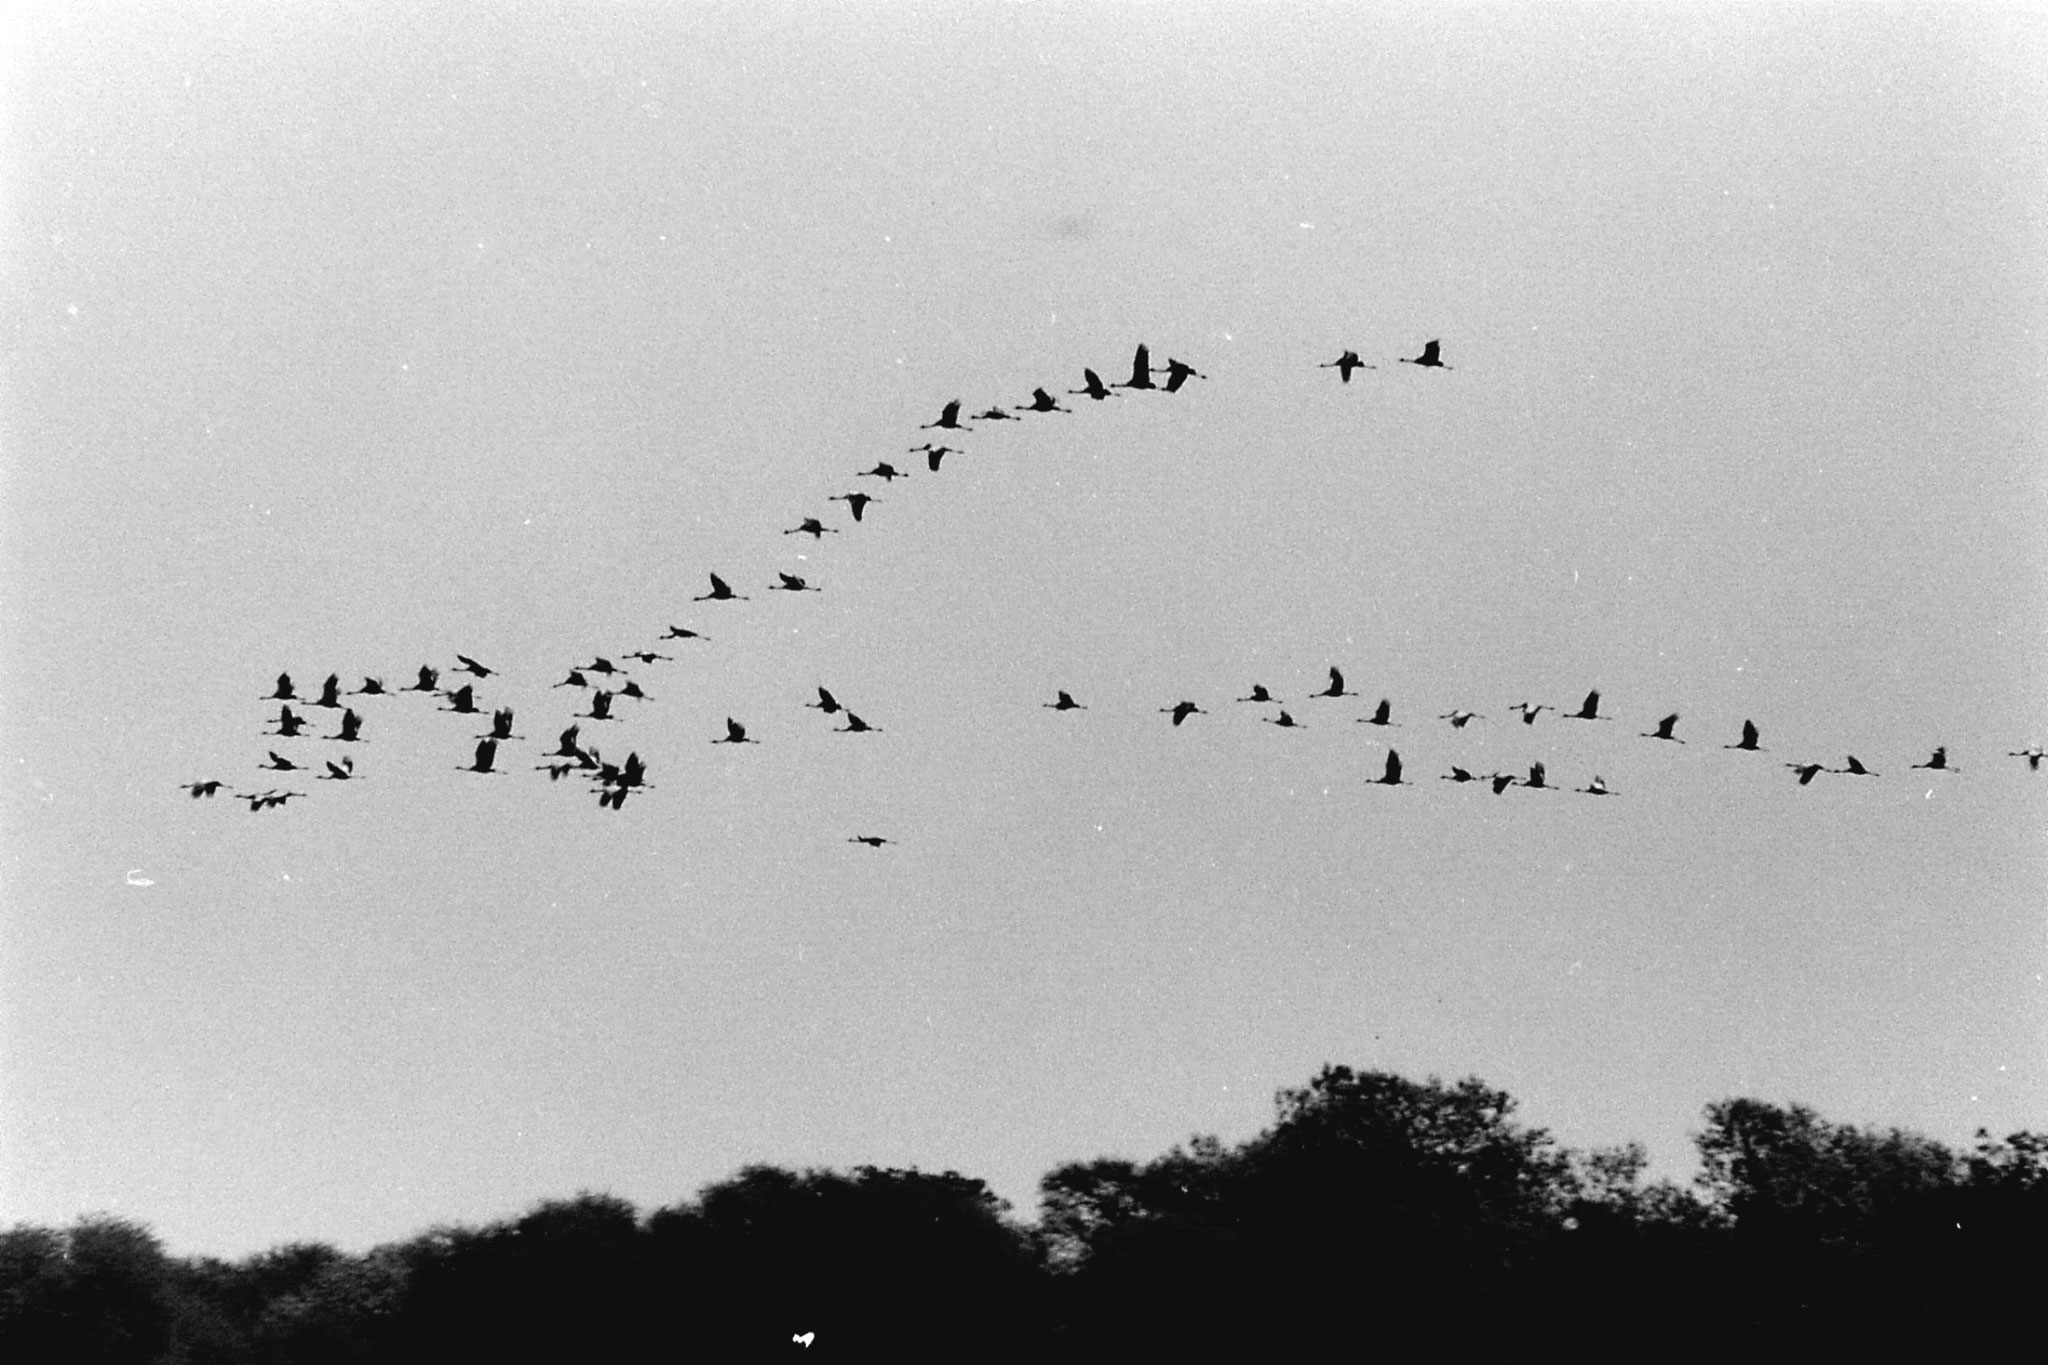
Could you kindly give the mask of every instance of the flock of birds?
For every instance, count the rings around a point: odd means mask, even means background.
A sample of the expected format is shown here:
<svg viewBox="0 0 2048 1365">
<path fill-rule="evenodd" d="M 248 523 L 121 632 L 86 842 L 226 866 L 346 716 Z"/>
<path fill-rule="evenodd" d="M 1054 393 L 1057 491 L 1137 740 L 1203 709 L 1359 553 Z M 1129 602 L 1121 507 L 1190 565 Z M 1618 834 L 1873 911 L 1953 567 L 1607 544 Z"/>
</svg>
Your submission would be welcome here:
<svg viewBox="0 0 2048 1365">
<path fill-rule="evenodd" d="M 500 673 L 466 655 L 456 654 L 452 668 L 421 664 L 412 683 L 396 690 L 374 675 L 344 694 L 340 674 L 328 673 L 315 696 L 302 696 L 288 671 L 261 700 L 279 704 L 268 738 L 353 745 L 365 742 L 357 699 L 416 694 L 442 702 L 436 709 L 461 716 L 485 716 L 476 688 Z M 583 734 L 583 725 L 621 721 L 615 706 L 653 700 L 623 664 L 599 654 L 570 668 L 554 688 L 579 689 L 588 700 L 533 769 L 555 782 L 574 777 L 587 781 L 601 808 L 622 810 L 630 796 L 653 789 L 638 751 L 612 763 Z M 918 428 L 941 434 L 908 449 L 937 474 L 945 457 L 965 451 L 943 443 L 975 422 L 1020 421 L 1037 414 L 1072 412 L 1045 388 L 1038 387 L 1029 402 L 1005 408 L 998 404 L 963 418 L 960 400 L 945 402 L 937 419 Z M 1083 368 L 1083 386 L 1064 393 L 1098 402 L 1119 396 L 1118 391 L 1180 392 L 1188 380 L 1208 378 L 1177 358 L 1154 368 L 1147 345 L 1139 344 L 1127 380 L 1105 385 L 1095 370 Z M 527 738 L 514 732 L 515 708 L 499 705 L 489 710 L 489 730 L 475 735 L 471 761 L 456 770 L 484 777 L 502 775 L 500 747 Z M 269 746 L 261 772 L 310 773 L 312 781 L 358 781 L 352 752 L 335 758 L 288 754 Z M 210 778 L 182 784 L 195 800 L 226 792 L 256 812 L 284 807 L 307 791 L 273 787 L 244 791 L 226 779 Z M 1440 781 L 1487 783 L 1497 795 L 1513 787 L 1554 791 L 1543 762 L 1534 762 L 1525 773 L 1475 772 L 1453 764 Z M 1547 710 L 1564 720 L 1605 723 L 1614 717 L 1600 712 L 1601 694 L 1596 689 L 1571 711 L 1548 703 L 1520 702 L 1509 708 L 1528 727 Z M 675 660 L 652 646 L 701 644 L 708 638 L 693 628 L 671 624 L 651 645 L 618 654 L 617 659 L 650 666 Z M 882 733 L 822 686 L 806 707 L 843 720 L 836 733 Z M 1881 775 L 1849 754 L 1840 768 L 1816 761 L 1784 762 L 1803 787 L 1823 773 L 1875 778 Z M 1248 694 L 1233 701 L 1276 708 L 1260 719 L 1282 729 L 1303 728 L 1279 697 L 1255 683 Z M 1389 747 L 1374 786 L 1410 786 L 1399 752 Z M 826 501 L 844 502 L 855 525 L 880 498 L 855 489 L 830 495 Z M 751 601 L 715 572 L 697 603 Z M 1377 370 L 1348 348 L 1318 368 L 1335 368 L 1346 385 L 1358 369 Z M 729 715 L 712 744 L 758 744 L 744 723 Z M 765 590 L 800 593 L 822 590 L 802 575 L 779 571 Z M 1666 715 L 1640 737 L 1682 744 L 1677 713 Z M 843 531 L 812 515 L 781 533 L 821 538 Z M 1764 754 L 1757 724 L 1744 720 L 1739 739 L 1720 748 Z M 1191 700 L 1158 709 L 1177 727 L 1209 712 Z M 1326 688 L 1308 695 L 1313 700 L 1357 697 L 1333 665 Z M 1396 728 L 1391 699 L 1381 698 L 1370 714 L 1353 718 L 1360 724 Z M 1433 339 L 1414 357 L 1399 357 L 1400 363 L 1448 370 Z M 891 484 L 909 474 L 884 460 L 854 476 Z M 1913 769 L 1957 773 L 1944 745 Z M 1473 710 L 1454 710 L 1434 716 L 1457 730 L 1486 717 Z M 1064 689 L 1042 707 L 1061 712 L 1089 709 Z M 331 734 L 309 735 L 315 712 L 340 713 Z M 2037 744 L 2007 753 L 2039 771 L 2045 750 Z M 1616 794 L 1596 773 L 1585 786 L 1569 789 L 1592 797 Z M 896 842 L 886 836 L 856 832 L 846 842 L 877 848 Z"/>
</svg>

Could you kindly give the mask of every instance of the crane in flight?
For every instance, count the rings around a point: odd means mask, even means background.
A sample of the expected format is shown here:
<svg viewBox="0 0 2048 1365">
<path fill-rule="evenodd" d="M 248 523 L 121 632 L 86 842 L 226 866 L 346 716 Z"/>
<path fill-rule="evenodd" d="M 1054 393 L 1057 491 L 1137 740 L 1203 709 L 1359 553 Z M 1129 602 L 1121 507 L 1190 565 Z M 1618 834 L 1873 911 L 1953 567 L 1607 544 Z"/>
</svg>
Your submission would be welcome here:
<svg viewBox="0 0 2048 1365">
<path fill-rule="evenodd" d="M 1591 721 L 1612 719 L 1598 714 L 1600 693 L 1597 689 L 1589 691 L 1579 711 L 1571 713 L 1563 713 L 1565 718 Z"/>
<path fill-rule="evenodd" d="M 810 709 L 818 709 L 828 715 L 837 713 L 843 709 L 842 705 L 829 690 L 821 686 L 817 690 L 819 700 L 815 702 L 808 702 L 803 704 Z"/>
<path fill-rule="evenodd" d="M 1149 348 L 1140 342 L 1136 347 L 1131 376 L 1127 382 L 1111 386 L 1117 388 L 1140 389 L 1149 390 L 1157 387 L 1152 378 L 1152 371 L 1149 360 Z"/>
<path fill-rule="evenodd" d="M 1740 743 L 1721 746 L 1725 749 L 1730 749 L 1754 752 L 1761 752 L 1760 743 L 1760 732 L 1752 720 L 1746 719 L 1743 725 Z"/>
<path fill-rule="evenodd" d="M 456 770 L 490 775 L 495 773 L 494 765 L 497 746 L 497 741 L 490 738 L 482 738 L 478 742 L 475 750 L 473 764 Z"/>
<path fill-rule="evenodd" d="M 1467 710 L 1456 710 L 1452 712 L 1443 714 L 1438 717 L 1449 721 L 1454 729 L 1463 729 L 1471 720 L 1484 717 L 1478 713 L 1471 712 Z"/>
<path fill-rule="evenodd" d="M 749 738 L 744 725 L 729 716 L 726 721 L 726 734 L 723 738 L 715 739 L 711 742 L 717 744 L 723 743 L 738 744 L 749 743 L 758 744 L 759 741 Z"/>
<path fill-rule="evenodd" d="M 944 404 L 940 418 L 932 423 L 922 424 L 919 429 L 972 430 L 960 424 L 959 417 L 961 402 L 957 399 Z"/>
<path fill-rule="evenodd" d="M 1069 413 L 1071 410 L 1058 405 L 1055 398 L 1042 387 L 1034 389 L 1032 400 L 1029 404 L 1018 407 L 1016 411 L 1037 413 L 1052 412 Z"/>
<path fill-rule="evenodd" d="M 1374 784 L 1391 786 L 1398 785 L 1413 785 L 1402 780 L 1402 764 L 1397 751 L 1390 749 L 1387 754 L 1382 775 L 1372 780 Z"/>
<path fill-rule="evenodd" d="M 1439 358 L 1440 341 L 1432 340 L 1425 344 L 1420 356 L 1412 358 L 1402 358 L 1402 363 L 1409 363 L 1424 367 L 1452 369 Z"/>
<path fill-rule="evenodd" d="M 1207 380 L 1207 376 L 1200 373 L 1184 363 L 1169 356 L 1167 371 L 1169 377 L 1163 388 L 1167 394 L 1177 393 L 1189 377 Z"/>
<path fill-rule="evenodd" d="M 837 495 L 830 495 L 827 500 L 846 501 L 856 524 L 862 521 L 865 507 L 869 504 L 878 500 L 867 494 L 858 491 Z"/>
<path fill-rule="evenodd" d="M 1338 668 L 1333 666 L 1329 669 L 1330 683 L 1324 691 L 1309 694 L 1313 697 L 1324 698 L 1334 698 L 1359 695 L 1345 690 L 1343 676 Z"/>
<path fill-rule="evenodd" d="M 805 517 L 797 527 L 783 531 L 783 534 L 788 535 L 803 533 L 812 535 L 815 540 L 820 539 L 824 533 L 840 533 L 834 528 L 826 528 L 816 517 Z"/>
<path fill-rule="evenodd" d="M 1098 401 L 1115 396 L 1103 382 L 1094 370 L 1084 368 L 1085 387 L 1081 389 L 1066 391 L 1070 395 L 1084 395 L 1094 400 Z"/>
<path fill-rule="evenodd" d="M 1178 728 L 1191 714 L 1208 714 L 1191 701 L 1183 701 L 1172 707 L 1160 709 L 1162 714 L 1168 714 L 1172 716 L 1172 724 Z"/>
<path fill-rule="evenodd" d="M 1354 350 L 1346 349 L 1336 361 L 1322 363 L 1318 368 L 1338 368 L 1340 372 L 1340 381 L 1348 383 L 1353 372 L 1359 369 L 1375 369 L 1377 367 L 1365 364 Z"/>
<path fill-rule="evenodd" d="M 1089 709 L 1077 702 L 1067 691 L 1058 690 L 1056 702 L 1040 703 L 1043 708 L 1060 710 Z"/>
<path fill-rule="evenodd" d="M 693 601 L 713 600 L 717 601 L 740 600 L 750 600 L 744 596 L 736 594 L 722 578 L 714 572 L 709 577 L 712 590 L 706 594 L 694 597 Z"/>
<path fill-rule="evenodd" d="M 1265 703 L 1278 703 L 1279 699 L 1275 698 L 1264 685 L 1255 683 L 1252 687 L 1250 695 L 1235 699 L 1238 702 Z"/>
<path fill-rule="evenodd" d="M 1391 705 L 1390 699 L 1383 698 L 1370 716 L 1358 718 L 1358 722 L 1384 727 L 1392 726 L 1399 729 L 1399 723 L 1390 721 Z"/>
<path fill-rule="evenodd" d="M 1686 742 L 1676 737 L 1673 731 L 1680 717 L 1679 713 L 1672 713 L 1659 721 L 1656 729 L 1651 732 L 1641 732 L 1641 736 L 1681 743 Z"/>
<path fill-rule="evenodd" d="M 803 577 L 778 571 L 778 583 L 769 585 L 769 590 L 780 590 L 794 592 L 818 592 L 822 590 L 809 584 Z"/>
<path fill-rule="evenodd" d="M 1959 772 L 1960 770 L 1949 765 L 1945 746 L 1936 747 L 1928 761 L 1911 765 L 1914 769 L 1922 769 L 1951 772 Z"/>
</svg>

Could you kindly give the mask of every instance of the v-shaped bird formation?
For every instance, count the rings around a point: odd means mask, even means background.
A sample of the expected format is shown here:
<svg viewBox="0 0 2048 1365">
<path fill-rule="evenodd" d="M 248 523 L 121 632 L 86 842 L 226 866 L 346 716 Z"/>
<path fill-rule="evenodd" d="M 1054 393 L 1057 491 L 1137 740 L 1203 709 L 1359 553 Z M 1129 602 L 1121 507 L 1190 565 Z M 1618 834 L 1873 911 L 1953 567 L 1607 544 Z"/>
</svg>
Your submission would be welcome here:
<svg viewBox="0 0 2048 1365">
<path fill-rule="evenodd" d="M 290 672 L 280 673 L 262 701 L 279 705 L 263 739 L 371 746 L 370 724 L 343 696 L 401 705 L 411 692 L 437 699 L 436 710 L 466 716 L 487 714 L 477 688 L 503 678 L 501 671 L 459 652 L 452 665 L 420 664 L 414 682 L 394 691 L 377 675 L 365 675 L 361 686 L 343 694 L 340 673 L 328 673 L 312 698 L 302 696 Z M 623 812 L 629 797 L 656 789 L 637 750 L 611 762 L 582 733 L 583 723 L 618 723 L 624 719 L 615 704 L 650 705 L 657 699 L 609 655 L 593 655 L 590 661 L 569 666 L 552 688 L 572 688 L 588 695 L 541 763 L 519 766 L 547 774 L 550 785 L 575 776 L 587 783 L 600 808 Z M 1082 368 L 1082 386 L 1062 391 L 1097 403 L 1134 393 L 1179 394 L 1190 379 L 1209 378 L 1176 357 L 1155 368 L 1147 345 L 1137 345 L 1127 379 L 1106 385 L 1094 368 Z M 1074 414 L 1045 386 L 1036 386 L 1028 401 L 1006 408 L 996 404 L 963 419 L 963 400 L 949 399 L 920 431 L 941 433 L 949 441 L 984 424 Z M 451 756 L 473 741 L 468 763 L 454 764 L 454 770 L 486 778 L 512 775 L 501 759 L 501 747 L 524 742 L 510 705 L 491 704 L 489 731 L 450 732 Z M 1456 784 L 1484 782 L 1496 796 L 1515 788 L 1601 797 L 1619 794 L 1596 772 L 1579 787 L 1554 786 L 1540 760 L 1521 772 L 1478 772 L 1453 760 L 1438 778 Z M 1486 714 L 1460 707 L 1414 713 L 1382 696 L 1351 721 L 1381 729 L 1404 727 L 1396 711 L 1409 715 L 1417 732 L 1428 725 L 1448 744 Z M 318 781 L 374 784 L 373 775 L 357 772 L 354 753 L 333 759 L 266 748 L 259 772 L 313 772 Z M 805 512 L 780 535 L 808 535 L 814 545 L 866 523 L 868 510 L 884 500 L 851 488 L 826 495 L 825 501 L 845 503 L 853 526 L 828 526 L 822 514 Z M 822 685 L 811 702 L 764 699 L 763 710 L 812 709 L 845 722 L 830 726 L 832 733 L 884 737 L 888 729 L 865 720 Z M 1299 718 L 1265 684 L 1254 682 L 1247 695 L 1220 700 L 1275 709 L 1257 720 L 1286 731 L 1321 729 L 1330 712 L 1314 704 Z M 283 808 L 307 792 L 270 788 L 242 791 L 228 778 L 208 778 L 181 784 L 195 801 L 226 792 L 256 812 Z M 1577 703 L 1522 701 L 1506 707 L 1527 728 L 1548 710 L 1561 722 L 1605 722 L 1612 719 L 1597 688 Z M 651 645 L 708 649 L 712 638 L 692 627 L 670 624 L 651 643 L 615 653 L 646 668 L 676 660 Z M 1878 778 L 1882 775 L 1851 754 L 1837 767 L 1816 759 L 1779 760 L 1802 788 L 1823 775 Z M 1364 760 L 1362 787 L 1412 787 L 1401 753 L 1390 747 Z M 1059 689 L 1051 700 L 1036 698 L 1039 708 L 1060 713 L 1045 724 L 1100 724 L 1111 714 Z M 1228 721 L 1230 706 L 1215 711 L 1183 697 L 1156 708 L 1175 730 Z M 777 571 L 774 582 L 744 585 L 780 595 L 828 591 L 807 574 Z M 709 590 L 690 599 L 696 603 L 730 604 L 754 601 L 715 571 L 705 571 Z M 728 716 L 710 744 L 739 746 L 769 743 L 751 732 L 758 723 Z M 1692 736 L 1678 733 L 1686 717 L 1676 712 L 1663 715 L 1636 737 L 1684 746 Z M 1328 685 L 1301 698 L 1310 703 L 1360 698 L 1337 665 L 1327 665 Z M 1737 738 L 1716 747 L 1748 755 L 1769 753 L 1756 720 L 1744 718 Z M 926 440 L 906 452 L 925 455 L 927 476 L 940 474 L 944 458 L 967 456 L 965 448 Z M 1380 370 L 1348 348 L 1319 368 L 1334 368 L 1346 386 L 1358 372 Z M 1426 370 L 1452 371 L 1434 338 L 1416 355 L 1393 359 Z M 1948 776 L 1962 773 L 1943 744 L 1911 769 Z M 341 712 L 333 734 L 308 734 L 309 720 L 293 706 Z M 893 484 L 912 475 L 885 459 L 850 476 Z M 2038 773 L 2045 752 L 2039 743 L 2005 752 Z M 894 838 L 862 832 L 847 835 L 845 842 L 874 850 L 897 844 Z M 442 687 L 443 673 L 464 678 L 458 686 Z"/>
</svg>

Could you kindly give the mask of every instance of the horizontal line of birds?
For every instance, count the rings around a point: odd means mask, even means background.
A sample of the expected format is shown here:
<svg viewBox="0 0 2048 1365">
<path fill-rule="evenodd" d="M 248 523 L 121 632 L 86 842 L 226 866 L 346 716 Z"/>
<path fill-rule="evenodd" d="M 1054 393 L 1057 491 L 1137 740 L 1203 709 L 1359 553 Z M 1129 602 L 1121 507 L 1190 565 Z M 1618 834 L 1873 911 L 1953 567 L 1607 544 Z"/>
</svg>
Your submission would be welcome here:
<svg viewBox="0 0 2048 1365">
<path fill-rule="evenodd" d="M 595 785 L 600 807 L 621 810 L 630 794 L 653 789 L 637 750 L 615 765 L 579 738 L 582 721 L 616 721 L 615 700 L 652 701 L 624 668 L 600 655 L 552 686 L 590 689 L 590 710 L 575 714 L 546 762 L 535 766 L 556 781 L 579 774 Z M 265 699 L 282 703 L 269 737 L 301 738 L 309 719 L 293 711 L 290 703 L 343 712 L 336 733 L 320 738 L 341 743 L 361 743 L 362 716 L 341 698 L 394 696 L 379 677 L 365 677 L 362 687 L 343 695 L 338 674 L 329 674 L 316 698 L 301 699 L 288 672 Z M 1116 390 L 1178 393 L 1190 378 L 1208 378 L 1176 357 L 1154 368 L 1147 345 L 1137 345 L 1128 379 L 1106 385 L 1094 369 L 1083 368 L 1083 387 L 1065 393 L 1100 401 L 1117 396 Z M 1070 412 L 1045 387 L 1037 387 L 1029 402 L 1006 409 L 998 404 L 962 419 L 962 401 L 949 401 L 921 431 L 958 432 L 973 430 L 968 421 L 1015 421 L 1027 415 Z M 491 711 L 491 729 L 476 738 L 472 761 L 457 771 L 497 776 L 499 744 L 525 738 L 512 732 L 515 710 L 504 706 Z M 464 715 L 482 715 L 471 680 L 443 689 L 437 668 L 422 664 L 413 684 L 395 691 L 428 694 L 449 702 L 438 710 Z M 1513 786 L 1552 790 L 1540 761 L 1526 775 L 1476 774 L 1454 765 L 1443 781 L 1488 781 L 1498 794 Z M 1565 719 L 1603 722 L 1596 690 L 1573 712 L 1543 703 L 1513 706 L 1527 725 L 1548 709 Z M 820 687 L 811 708 L 846 719 L 838 733 L 881 732 Z M 1878 777 L 1852 754 L 1840 769 L 1813 762 L 1786 763 L 1804 786 L 1823 773 Z M 308 794 L 295 790 L 230 791 L 253 812 L 277 808 Z M 692 602 L 750 601 L 713 571 L 707 591 Z M 768 590 L 795 593 L 822 591 L 804 575 L 778 571 Z M 1335 368 L 1345 384 L 1358 369 L 1377 369 L 1348 349 L 1319 368 Z M 1440 340 L 1429 340 L 1417 356 L 1397 359 L 1425 369 L 1452 369 L 1441 358 Z M 846 503 L 855 524 L 879 498 L 852 489 L 826 499 Z M 318 780 L 349 781 L 356 779 L 353 757 L 324 761 Z M 928 440 L 908 451 L 925 454 L 928 470 L 937 474 L 945 456 L 964 451 Z M 1390 748 L 1376 785 L 1408 785 L 1399 754 Z M 807 515 L 781 534 L 821 537 L 841 531 Z M 729 716 L 717 744 L 756 744 L 743 723 Z M 1193 716 L 1210 714 L 1192 701 L 1161 708 L 1176 728 Z M 890 483 L 910 475 L 886 460 L 856 474 Z M 454 671 L 481 681 L 498 672 L 460 653 Z M 195 799 L 215 796 L 229 785 L 222 779 L 182 783 Z M 1685 743 L 1674 732 L 1681 717 L 1672 713 L 1643 737 Z M 285 772 L 312 770 L 270 749 L 262 770 Z M 655 644 L 708 639 L 694 629 L 671 624 Z M 1745 720 L 1741 740 L 1724 748 L 1762 753 L 1755 723 Z M 1329 686 L 1314 698 L 1356 697 L 1333 666 Z M 618 656 L 643 663 L 672 662 L 673 657 L 645 647 Z M 1953 773 L 1945 746 L 1914 768 Z M 1458 730 L 1483 715 L 1456 709 L 1436 717 Z M 1059 712 L 1089 709 L 1062 690 L 1045 707 Z M 1392 727 L 1390 700 L 1357 722 Z M 1261 718 L 1280 729 L 1303 728 L 1282 705 L 1276 715 Z M 2010 752 L 2038 771 L 2044 750 L 2037 746 Z M 1280 704 L 1261 684 L 1236 702 Z M 847 841 L 876 848 L 895 842 L 881 835 L 856 834 Z M 1580 792 L 1598 796 L 1614 794 L 1597 774 Z"/>
</svg>

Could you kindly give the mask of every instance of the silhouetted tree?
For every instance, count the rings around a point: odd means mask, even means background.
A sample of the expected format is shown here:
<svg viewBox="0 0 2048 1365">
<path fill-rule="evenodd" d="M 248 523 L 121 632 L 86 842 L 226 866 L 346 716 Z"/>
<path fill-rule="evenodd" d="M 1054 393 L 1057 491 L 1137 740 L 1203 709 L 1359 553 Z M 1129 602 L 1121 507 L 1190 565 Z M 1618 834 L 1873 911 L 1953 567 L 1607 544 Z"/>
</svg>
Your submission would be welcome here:
<svg viewBox="0 0 2048 1365">
<path fill-rule="evenodd" d="M 90 1215 L 62 1232 L 21 1226 L 0 1235 L 0 1360 L 80 1362 L 84 1365 L 124 1365 L 158 1360 L 169 1348 L 174 1314 L 168 1262 L 156 1237 L 140 1224 L 106 1215 Z"/>
</svg>

